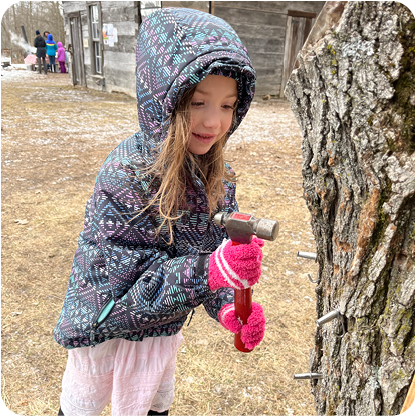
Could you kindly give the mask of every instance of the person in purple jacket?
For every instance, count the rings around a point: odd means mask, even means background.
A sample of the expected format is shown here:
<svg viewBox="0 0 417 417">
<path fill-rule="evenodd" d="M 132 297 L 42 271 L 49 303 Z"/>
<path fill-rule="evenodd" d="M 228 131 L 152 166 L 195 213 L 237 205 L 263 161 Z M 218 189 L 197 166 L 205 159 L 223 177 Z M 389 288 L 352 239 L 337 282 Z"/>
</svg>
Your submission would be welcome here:
<svg viewBox="0 0 417 417">
<path fill-rule="evenodd" d="M 66 67 L 65 63 L 66 59 L 65 53 L 66 53 L 65 49 L 62 44 L 62 42 L 58 42 L 57 45 L 58 48 L 57 53 L 57 59 L 59 63 L 60 67 L 60 72 L 62 73 L 66 73 Z"/>
<path fill-rule="evenodd" d="M 234 30 L 222 19 L 200 11 L 181 8 L 163 8 L 149 15 L 140 25 L 136 53 L 137 102 L 140 131 L 126 139 L 111 152 L 100 168 L 93 193 L 87 203 L 84 228 L 80 234 L 63 307 L 54 331 L 54 339 L 68 350 L 68 360 L 62 383 L 59 415 L 99 415 L 110 401 L 113 415 L 167 415 L 174 398 L 174 376 L 177 351 L 182 341 L 181 328 L 197 306 L 203 305 L 208 314 L 230 332 L 239 333 L 246 347 L 251 350 L 263 340 L 265 321 L 262 306 L 252 303 L 252 312 L 244 326 L 236 317 L 234 310 L 234 289 L 248 288 L 258 282 L 261 270 L 263 240 L 254 238 L 250 244 L 233 246 L 225 230 L 214 223 L 213 216 L 220 211 L 229 213 L 237 211 L 235 173 L 224 161 L 224 145 L 246 115 L 254 94 L 256 76 L 247 52 Z"/>
</svg>

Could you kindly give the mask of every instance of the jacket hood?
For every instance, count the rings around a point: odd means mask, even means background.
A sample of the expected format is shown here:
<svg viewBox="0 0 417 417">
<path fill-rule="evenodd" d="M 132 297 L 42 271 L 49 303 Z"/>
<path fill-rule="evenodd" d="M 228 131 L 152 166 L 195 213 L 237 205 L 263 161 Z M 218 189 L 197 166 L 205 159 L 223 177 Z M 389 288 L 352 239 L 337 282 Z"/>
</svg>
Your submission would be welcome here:
<svg viewBox="0 0 417 417">
<path fill-rule="evenodd" d="M 201 81 L 209 74 L 226 76 L 235 79 L 238 84 L 238 104 L 236 121 L 229 132 L 232 133 L 242 121 L 248 110 L 255 91 L 256 76 L 246 49 L 231 26 L 222 19 L 201 11 L 181 8 L 163 8 L 149 15 L 142 23 L 139 30 L 136 53 L 136 73 L 138 114 L 140 129 L 149 140 L 151 135 L 155 141 L 162 141 L 166 136 L 170 117 L 177 103 L 184 92 Z"/>
<path fill-rule="evenodd" d="M 53 35 L 52 34 L 48 34 L 47 40 L 49 41 L 53 41 Z"/>
<path fill-rule="evenodd" d="M 62 42 L 58 42 L 57 44 L 58 48 L 62 48 L 63 47 Z"/>
</svg>

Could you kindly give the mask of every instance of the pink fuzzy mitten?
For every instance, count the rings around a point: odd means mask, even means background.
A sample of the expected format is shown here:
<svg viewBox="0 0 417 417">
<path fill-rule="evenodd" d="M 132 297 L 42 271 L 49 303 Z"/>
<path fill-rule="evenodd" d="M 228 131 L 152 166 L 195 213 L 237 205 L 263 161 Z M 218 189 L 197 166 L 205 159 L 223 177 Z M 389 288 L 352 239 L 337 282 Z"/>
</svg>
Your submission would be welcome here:
<svg viewBox="0 0 417 417">
<path fill-rule="evenodd" d="M 234 304 L 227 304 L 222 307 L 218 314 L 219 322 L 228 330 L 235 334 L 241 332 L 241 339 L 247 349 L 251 350 L 261 342 L 264 336 L 265 326 L 265 320 L 262 306 L 259 304 L 254 302 L 252 305 L 252 312 L 248 318 L 247 323 L 243 326 L 235 314 Z"/>
<path fill-rule="evenodd" d="M 264 240 L 254 237 L 250 244 L 242 244 L 233 246 L 231 240 L 224 241 L 210 256 L 209 265 L 209 274 L 208 283 L 211 291 L 215 291 L 220 288 L 225 287 L 230 287 L 236 289 L 244 289 L 252 286 L 257 283 L 261 274 L 261 264 L 263 255 L 261 249 L 264 244 Z"/>
</svg>

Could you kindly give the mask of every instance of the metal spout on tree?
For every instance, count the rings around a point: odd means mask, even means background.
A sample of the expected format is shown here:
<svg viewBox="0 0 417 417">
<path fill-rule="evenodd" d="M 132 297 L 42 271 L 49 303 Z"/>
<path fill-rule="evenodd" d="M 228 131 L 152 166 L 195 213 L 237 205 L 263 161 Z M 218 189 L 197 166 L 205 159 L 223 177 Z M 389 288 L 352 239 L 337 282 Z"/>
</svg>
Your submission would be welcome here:
<svg viewBox="0 0 417 417">
<path fill-rule="evenodd" d="M 302 373 L 300 374 L 294 374 L 293 379 L 299 380 L 314 379 L 322 379 L 323 377 L 324 376 L 320 373 Z"/>
</svg>

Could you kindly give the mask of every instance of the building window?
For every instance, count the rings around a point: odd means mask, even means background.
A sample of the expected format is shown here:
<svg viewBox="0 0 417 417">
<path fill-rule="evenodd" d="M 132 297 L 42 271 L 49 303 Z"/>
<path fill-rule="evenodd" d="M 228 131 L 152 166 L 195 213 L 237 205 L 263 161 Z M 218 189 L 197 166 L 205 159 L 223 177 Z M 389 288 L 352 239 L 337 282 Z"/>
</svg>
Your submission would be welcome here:
<svg viewBox="0 0 417 417">
<path fill-rule="evenodd" d="M 98 5 L 91 5 L 90 8 L 90 22 L 91 26 L 90 31 L 92 50 L 92 59 L 93 57 L 92 67 L 93 73 L 102 75 L 102 51 L 100 33 L 101 33 L 100 28 L 100 16 L 99 9 Z"/>
</svg>

